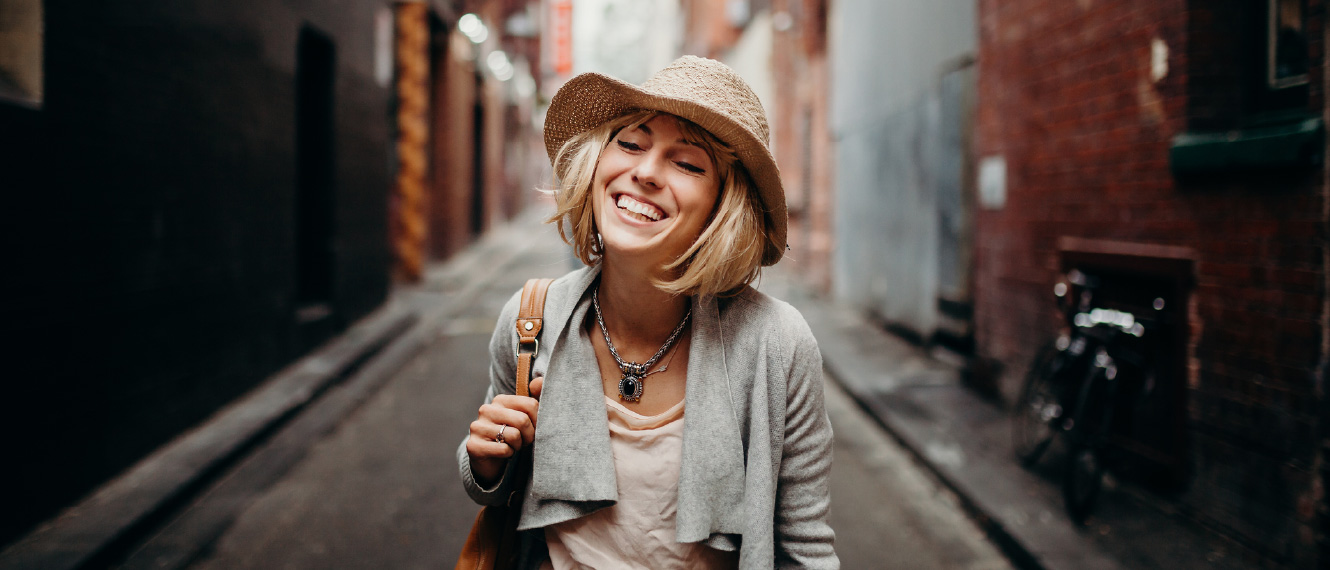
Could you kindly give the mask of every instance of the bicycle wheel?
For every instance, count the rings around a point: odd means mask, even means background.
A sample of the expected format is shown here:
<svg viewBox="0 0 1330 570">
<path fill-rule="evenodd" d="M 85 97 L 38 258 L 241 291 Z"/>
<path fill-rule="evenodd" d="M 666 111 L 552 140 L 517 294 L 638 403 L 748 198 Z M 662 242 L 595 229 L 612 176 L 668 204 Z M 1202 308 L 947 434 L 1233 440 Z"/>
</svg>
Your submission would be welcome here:
<svg viewBox="0 0 1330 570">
<path fill-rule="evenodd" d="M 1070 518 L 1078 524 L 1082 524 L 1092 511 L 1102 486 L 1104 471 L 1103 457 L 1097 447 L 1085 446 L 1075 446 L 1068 455 L 1062 488 L 1065 507 Z"/>
<path fill-rule="evenodd" d="M 1061 396 L 1062 383 L 1059 376 L 1065 365 L 1063 354 L 1053 342 L 1041 349 L 1027 375 L 1020 399 L 1013 413 L 1012 426 L 1013 448 L 1018 459 L 1027 467 L 1036 463 L 1050 444 L 1056 432 L 1053 425 L 1062 415 Z"/>
<path fill-rule="evenodd" d="M 1065 507 L 1070 518 L 1078 524 L 1083 523 L 1092 511 L 1101 489 L 1105 470 L 1104 449 L 1109 436 L 1113 414 L 1116 366 L 1107 352 L 1101 349 L 1095 357 L 1096 365 L 1088 372 L 1078 397 L 1078 402 L 1070 413 L 1074 423 L 1067 435 L 1069 452 L 1067 456 L 1062 487 Z"/>
</svg>

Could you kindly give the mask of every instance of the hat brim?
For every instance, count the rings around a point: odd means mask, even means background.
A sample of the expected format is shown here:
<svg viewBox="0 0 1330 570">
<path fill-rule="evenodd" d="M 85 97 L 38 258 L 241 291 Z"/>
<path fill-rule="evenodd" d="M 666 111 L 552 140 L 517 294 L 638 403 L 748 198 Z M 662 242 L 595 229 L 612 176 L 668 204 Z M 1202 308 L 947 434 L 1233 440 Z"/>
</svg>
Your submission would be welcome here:
<svg viewBox="0 0 1330 570">
<path fill-rule="evenodd" d="M 632 84 L 598 73 L 584 73 L 569 80 L 554 96 L 546 114 L 543 139 L 552 164 L 560 148 L 574 136 L 634 110 L 649 110 L 665 112 L 688 120 L 705 129 L 732 148 L 756 185 L 763 207 L 768 241 L 763 252 L 762 265 L 771 266 L 783 257 L 787 236 L 787 212 L 783 187 L 778 168 L 766 144 L 748 129 L 716 110 L 696 102 L 653 93 Z"/>
</svg>

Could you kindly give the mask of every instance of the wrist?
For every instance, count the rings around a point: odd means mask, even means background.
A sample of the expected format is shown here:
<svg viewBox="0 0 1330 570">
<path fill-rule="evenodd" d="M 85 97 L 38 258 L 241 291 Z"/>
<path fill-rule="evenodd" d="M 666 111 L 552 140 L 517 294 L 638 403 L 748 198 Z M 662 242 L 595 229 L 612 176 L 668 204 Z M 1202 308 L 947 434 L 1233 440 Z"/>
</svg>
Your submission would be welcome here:
<svg viewBox="0 0 1330 570">
<path fill-rule="evenodd" d="M 493 490 L 500 481 L 505 465 L 506 459 L 486 458 L 478 458 L 471 455 L 470 462 L 472 477 L 475 482 L 480 488 L 488 490 Z"/>
</svg>

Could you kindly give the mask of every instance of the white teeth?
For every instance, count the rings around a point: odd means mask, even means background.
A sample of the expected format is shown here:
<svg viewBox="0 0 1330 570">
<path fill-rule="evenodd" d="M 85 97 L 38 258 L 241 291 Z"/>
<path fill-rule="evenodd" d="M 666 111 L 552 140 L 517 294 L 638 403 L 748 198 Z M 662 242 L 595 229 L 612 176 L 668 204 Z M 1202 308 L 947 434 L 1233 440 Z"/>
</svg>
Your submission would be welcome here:
<svg viewBox="0 0 1330 570">
<path fill-rule="evenodd" d="M 653 221 L 658 221 L 662 218 L 662 213 L 651 206 L 638 201 L 625 194 L 620 196 L 616 205 L 620 208 L 646 217 Z"/>
</svg>

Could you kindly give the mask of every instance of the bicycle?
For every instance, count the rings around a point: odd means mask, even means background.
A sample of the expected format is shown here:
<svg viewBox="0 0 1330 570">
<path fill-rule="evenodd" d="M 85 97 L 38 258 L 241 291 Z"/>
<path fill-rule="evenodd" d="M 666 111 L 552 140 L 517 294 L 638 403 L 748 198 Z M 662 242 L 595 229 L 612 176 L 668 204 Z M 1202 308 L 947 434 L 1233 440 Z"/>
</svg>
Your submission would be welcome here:
<svg viewBox="0 0 1330 570">
<path fill-rule="evenodd" d="M 1034 466 L 1059 435 L 1066 443 L 1062 492 L 1069 517 L 1082 524 L 1094 508 L 1109 463 L 1115 434 L 1130 429 L 1122 427 L 1117 408 L 1125 396 L 1135 403 L 1148 399 L 1156 384 L 1155 350 L 1143 337 L 1155 330 L 1156 316 L 1132 307 L 1112 307 L 1095 299 L 1101 280 L 1074 269 L 1053 288 L 1066 322 L 1062 333 L 1039 352 L 1026 377 L 1012 423 L 1014 449 L 1019 460 L 1027 467 Z M 1164 308 L 1164 298 L 1156 296 L 1150 306 L 1155 314 Z"/>
</svg>

